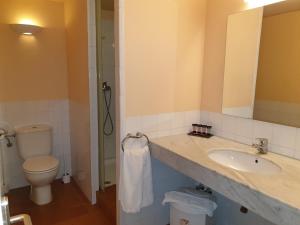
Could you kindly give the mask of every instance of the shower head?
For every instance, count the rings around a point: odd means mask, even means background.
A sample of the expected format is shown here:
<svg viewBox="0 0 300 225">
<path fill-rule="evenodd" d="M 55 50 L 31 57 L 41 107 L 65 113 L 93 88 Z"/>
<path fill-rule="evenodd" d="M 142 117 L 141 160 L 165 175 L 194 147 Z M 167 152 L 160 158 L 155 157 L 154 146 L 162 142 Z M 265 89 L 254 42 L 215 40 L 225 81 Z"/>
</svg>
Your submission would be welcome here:
<svg viewBox="0 0 300 225">
<path fill-rule="evenodd" d="M 107 91 L 112 89 L 111 88 L 108 84 L 107 82 L 103 82 L 102 89 L 103 91 Z"/>
</svg>

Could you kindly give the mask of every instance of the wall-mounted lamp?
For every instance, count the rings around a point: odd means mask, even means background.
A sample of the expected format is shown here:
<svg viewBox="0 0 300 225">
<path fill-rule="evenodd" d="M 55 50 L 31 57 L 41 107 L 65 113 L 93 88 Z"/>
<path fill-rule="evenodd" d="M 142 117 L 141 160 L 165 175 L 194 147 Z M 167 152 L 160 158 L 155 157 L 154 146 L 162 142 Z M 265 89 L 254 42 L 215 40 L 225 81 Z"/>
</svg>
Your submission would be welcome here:
<svg viewBox="0 0 300 225">
<path fill-rule="evenodd" d="M 42 29 L 42 27 L 36 25 L 26 24 L 10 24 L 11 28 L 18 34 L 27 35 L 33 35 L 41 31 Z"/>
</svg>

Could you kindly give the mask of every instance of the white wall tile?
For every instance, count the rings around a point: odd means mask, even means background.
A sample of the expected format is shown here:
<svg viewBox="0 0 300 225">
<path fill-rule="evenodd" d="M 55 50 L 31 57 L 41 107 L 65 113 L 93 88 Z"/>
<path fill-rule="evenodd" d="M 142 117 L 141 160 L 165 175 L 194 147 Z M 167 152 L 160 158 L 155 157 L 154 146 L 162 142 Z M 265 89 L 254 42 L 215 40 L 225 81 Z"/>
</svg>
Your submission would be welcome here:
<svg viewBox="0 0 300 225">
<path fill-rule="evenodd" d="M 192 128 L 190 127 L 184 127 L 180 128 L 172 129 L 170 132 L 171 135 L 175 135 L 187 133 L 192 131 Z"/>
<path fill-rule="evenodd" d="M 257 138 L 266 138 L 270 141 L 268 142 L 272 142 L 273 125 L 269 123 L 260 121 L 253 121 L 253 140 L 255 140 Z"/>
<path fill-rule="evenodd" d="M 244 137 L 251 140 L 252 142 L 253 130 L 253 121 L 248 119 L 246 119 L 240 118 L 236 120 L 236 134 L 240 136 Z"/>
<path fill-rule="evenodd" d="M 223 129 L 223 122 L 222 115 L 218 113 L 209 113 L 209 122 L 212 127 L 212 133 L 218 134 L 216 133 L 221 133 Z M 202 116 L 202 111 L 201 113 L 201 118 Z"/>
<path fill-rule="evenodd" d="M 170 136 L 171 135 L 171 131 L 169 130 L 159 130 L 161 131 L 157 131 L 156 135 L 157 133 L 157 137 L 161 137 Z"/>
<path fill-rule="evenodd" d="M 200 123 L 200 111 L 189 111 L 185 112 L 185 126 L 192 126 L 192 124 L 196 123 Z"/>
<path fill-rule="evenodd" d="M 146 133 L 148 132 L 157 131 L 158 127 L 158 118 L 159 120 L 158 116 L 154 115 L 148 115 L 150 116 L 145 116 L 141 117 L 141 130 L 142 132 L 146 132 Z"/>
<path fill-rule="evenodd" d="M 191 124 L 200 122 L 211 125 L 213 126 L 212 133 L 216 135 L 242 143 L 250 145 L 254 142 L 256 138 L 267 138 L 269 141 L 269 150 L 275 153 L 300 159 L 300 130 L 293 127 L 284 126 L 275 124 L 252 120 L 228 116 L 220 113 L 216 113 L 193 111 L 186 112 L 167 113 L 140 117 L 130 117 L 126 119 L 126 132 L 134 132 L 141 131 L 146 133 L 149 137 L 153 138 L 186 133 L 192 130 Z"/>
<path fill-rule="evenodd" d="M 138 132 L 141 128 L 142 124 L 141 126 L 141 119 L 138 115 L 137 117 L 129 117 L 126 119 L 125 130 L 126 133 L 134 133 Z"/>
<path fill-rule="evenodd" d="M 172 127 L 173 117 L 174 114 L 172 113 L 162 113 L 164 114 L 159 114 L 158 117 L 158 121 L 157 130 L 160 131 L 167 131 L 171 130 Z"/>
<path fill-rule="evenodd" d="M 275 153 L 286 156 L 290 157 L 294 157 L 295 153 L 295 149 L 288 148 L 276 145 L 270 145 L 269 148 L 269 150 Z"/>
<path fill-rule="evenodd" d="M 222 122 L 223 120 L 222 128 L 223 132 L 229 134 L 236 134 L 237 132 L 237 122 L 236 118 L 229 116 L 225 115 L 224 114 Z"/>
<path fill-rule="evenodd" d="M 278 145 L 284 147 L 291 148 L 295 148 L 296 146 L 296 141 L 297 129 L 293 127 L 291 127 L 280 125 L 273 125 L 272 142 L 273 144 Z"/>
<path fill-rule="evenodd" d="M 185 127 L 185 112 L 176 112 L 173 114 L 172 129 L 177 129 Z"/>
<path fill-rule="evenodd" d="M 214 135 L 233 140 L 242 143 L 250 145 L 254 142 L 256 138 L 267 138 L 269 141 L 269 150 L 272 152 L 290 157 L 292 157 L 300 160 L 300 129 L 292 127 L 275 124 L 247 119 L 239 118 L 212 112 L 201 111 L 201 122 L 205 122 L 213 126 L 212 131 Z"/>
<path fill-rule="evenodd" d="M 239 141 L 237 140 L 238 138 L 235 134 L 225 131 L 221 131 L 219 136 L 223 137 L 230 140 L 234 140 Z"/>
<path fill-rule="evenodd" d="M 253 141 L 251 137 L 250 138 L 248 137 L 241 136 L 237 135 L 234 135 L 234 138 L 231 140 L 234 140 L 240 143 L 242 143 L 248 145 L 252 145 L 253 143 Z"/>
<path fill-rule="evenodd" d="M 201 111 L 200 116 L 200 122 L 204 124 L 207 124 L 211 122 L 210 119 L 210 113 L 206 111 Z"/>
<path fill-rule="evenodd" d="M 192 128 L 192 123 L 200 123 L 200 111 L 189 111 L 185 112 L 165 113 L 161 114 L 144 116 L 128 117 L 126 120 L 126 133 L 135 133 L 139 131 L 146 133 L 150 138 L 154 138 L 185 133 L 191 132 Z"/>
</svg>

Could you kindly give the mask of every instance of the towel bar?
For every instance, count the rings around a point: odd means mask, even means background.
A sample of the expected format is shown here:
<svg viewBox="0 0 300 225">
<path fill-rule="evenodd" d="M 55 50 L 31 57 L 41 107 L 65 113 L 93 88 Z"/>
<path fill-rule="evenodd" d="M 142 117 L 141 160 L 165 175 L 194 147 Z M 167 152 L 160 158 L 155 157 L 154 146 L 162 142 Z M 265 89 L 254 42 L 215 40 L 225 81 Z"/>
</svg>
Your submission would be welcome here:
<svg viewBox="0 0 300 225">
<path fill-rule="evenodd" d="M 123 139 L 121 143 L 123 153 L 124 151 L 124 145 L 127 140 L 131 138 L 137 139 L 145 137 L 143 138 L 146 138 L 148 147 L 150 145 L 150 141 L 147 135 L 144 134 L 140 132 L 137 132 L 136 135 L 134 135 L 130 133 L 128 133 L 124 139 Z"/>
</svg>

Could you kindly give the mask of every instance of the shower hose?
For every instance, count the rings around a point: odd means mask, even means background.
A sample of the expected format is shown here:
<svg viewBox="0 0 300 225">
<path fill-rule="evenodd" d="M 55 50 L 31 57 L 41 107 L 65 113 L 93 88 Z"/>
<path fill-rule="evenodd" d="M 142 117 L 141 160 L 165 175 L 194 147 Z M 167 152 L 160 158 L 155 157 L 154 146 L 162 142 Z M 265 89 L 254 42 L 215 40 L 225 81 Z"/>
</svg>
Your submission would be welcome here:
<svg viewBox="0 0 300 225">
<path fill-rule="evenodd" d="M 104 81 L 103 86 L 104 97 L 106 113 L 105 116 L 103 129 L 104 135 L 109 136 L 113 134 L 114 129 L 113 120 L 111 115 L 110 110 L 112 95 L 111 87 L 105 82 Z"/>
</svg>

